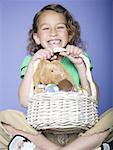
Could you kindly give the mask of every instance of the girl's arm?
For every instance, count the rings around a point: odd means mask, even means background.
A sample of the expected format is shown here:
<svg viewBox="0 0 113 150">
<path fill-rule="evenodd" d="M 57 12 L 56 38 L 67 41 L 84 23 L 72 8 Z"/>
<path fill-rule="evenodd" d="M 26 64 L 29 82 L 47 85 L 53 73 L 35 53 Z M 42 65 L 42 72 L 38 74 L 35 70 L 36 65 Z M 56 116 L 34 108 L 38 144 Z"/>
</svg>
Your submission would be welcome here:
<svg viewBox="0 0 113 150">
<path fill-rule="evenodd" d="M 83 61 L 83 60 L 80 61 L 83 62 L 79 64 L 75 64 L 76 69 L 77 68 L 79 75 L 82 89 L 83 88 L 84 89 L 88 92 L 89 96 L 91 95 L 91 89 L 89 81 L 87 80 L 86 71 L 86 67 Z M 99 97 L 99 88 L 95 81 L 93 80 L 94 83 L 96 88 L 96 98 L 98 101 Z"/>
<path fill-rule="evenodd" d="M 86 72 L 86 67 L 83 61 L 82 63 L 78 64 L 75 65 L 78 71 L 80 79 L 81 85 L 81 87 L 87 91 L 90 96 L 91 94 L 91 90 L 90 85 L 87 79 Z M 81 59 L 81 61 L 82 61 L 82 60 Z"/>
<path fill-rule="evenodd" d="M 38 64 L 40 61 L 40 60 L 45 59 L 50 59 L 53 55 L 53 51 L 49 50 L 51 49 L 44 50 L 46 49 L 41 49 L 35 53 L 32 58 L 28 66 L 27 72 L 26 73 L 22 81 L 21 82 L 19 89 L 18 95 L 19 93 L 19 99 L 22 106 L 26 107 L 28 106 L 28 102 L 31 92 L 32 94 L 33 88 L 33 83 L 32 85 L 33 81 L 34 67 L 35 62 L 36 64 L 37 62 L 37 66 Z"/>
<path fill-rule="evenodd" d="M 83 50 L 79 48 L 74 46 L 75 45 L 67 45 L 66 50 L 67 51 L 60 52 L 60 55 L 68 57 L 73 64 L 74 64 L 78 71 L 80 79 L 81 87 L 87 91 L 90 96 L 91 94 L 91 89 L 89 81 L 87 80 L 86 71 L 86 66 L 83 60 L 80 56 L 81 53 L 82 55 L 83 51 Z M 96 85 L 97 97 L 98 100 L 98 89 Z"/>
<path fill-rule="evenodd" d="M 31 61 L 28 66 L 27 72 L 26 73 L 24 77 L 21 82 L 19 89 L 19 94 L 18 92 L 19 96 L 20 104 L 25 107 L 29 106 L 28 105 L 28 102 L 31 90 L 32 88 L 33 90 L 32 84 L 32 80 L 34 79 L 32 79 L 34 71 L 34 69 L 32 61 Z"/>
</svg>

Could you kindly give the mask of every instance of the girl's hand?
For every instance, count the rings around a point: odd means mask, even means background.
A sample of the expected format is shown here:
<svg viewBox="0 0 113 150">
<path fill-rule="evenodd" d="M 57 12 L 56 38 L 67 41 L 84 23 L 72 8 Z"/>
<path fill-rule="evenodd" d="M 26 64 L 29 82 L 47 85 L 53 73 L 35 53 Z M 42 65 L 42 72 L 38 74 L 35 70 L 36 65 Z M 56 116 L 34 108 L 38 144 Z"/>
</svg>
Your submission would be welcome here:
<svg viewBox="0 0 113 150">
<path fill-rule="evenodd" d="M 72 45 L 67 45 L 66 50 L 66 52 L 61 52 L 60 55 L 68 57 L 73 64 L 77 67 L 82 66 L 80 65 L 84 65 L 84 63 L 81 57 L 80 56 L 81 53 L 83 53 L 83 50 L 80 48 L 76 47 Z"/>
<path fill-rule="evenodd" d="M 32 62 L 36 61 L 40 59 L 41 60 L 46 59 L 50 59 L 53 55 L 54 54 L 52 50 L 48 48 L 46 49 L 41 49 L 36 52 L 32 58 L 31 62 L 32 60 Z"/>
</svg>

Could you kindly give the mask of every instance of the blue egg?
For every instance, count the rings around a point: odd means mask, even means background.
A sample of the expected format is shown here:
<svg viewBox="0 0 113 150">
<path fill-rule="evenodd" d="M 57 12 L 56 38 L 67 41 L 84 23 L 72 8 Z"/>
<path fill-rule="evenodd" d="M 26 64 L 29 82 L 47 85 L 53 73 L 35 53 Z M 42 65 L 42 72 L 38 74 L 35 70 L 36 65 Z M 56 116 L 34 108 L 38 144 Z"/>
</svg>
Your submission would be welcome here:
<svg viewBox="0 0 113 150">
<path fill-rule="evenodd" d="M 45 91 L 48 92 L 59 92 L 59 89 L 57 85 L 53 84 L 48 84 L 46 87 Z"/>
</svg>

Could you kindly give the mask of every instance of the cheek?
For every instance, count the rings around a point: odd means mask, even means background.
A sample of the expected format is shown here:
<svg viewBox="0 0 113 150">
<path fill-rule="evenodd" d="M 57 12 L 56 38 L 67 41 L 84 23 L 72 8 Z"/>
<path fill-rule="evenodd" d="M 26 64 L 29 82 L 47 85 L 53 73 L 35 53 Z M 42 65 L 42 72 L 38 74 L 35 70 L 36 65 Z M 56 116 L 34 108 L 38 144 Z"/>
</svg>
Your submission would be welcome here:
<svg viewBox="0 0 113 150">
<path fill-rule="evenodd" d="M 69 35 L 66 33 L 62 35 L 64 42 L 68 42 L 69 40 Z"/>
<path fill-rule="evenodd" d="M 45 44 L 47 40 L 47 36 L 43 34 L 43 35 L 40 36 L 39 39 L 42 46 L 45 46 Z"/>
<path fill-rule="evenodd" d="M 63 33 L 61 34 L 66 38 L 64 39 L 68 39 L 69 35 L 67 31 L 66 31 Z"/>
<path fill-rule="evenodd" d="M 46 37 L 45 34 L 41 34 L 39 37 L 39 38 L 42 42 Z"/>
</svg>

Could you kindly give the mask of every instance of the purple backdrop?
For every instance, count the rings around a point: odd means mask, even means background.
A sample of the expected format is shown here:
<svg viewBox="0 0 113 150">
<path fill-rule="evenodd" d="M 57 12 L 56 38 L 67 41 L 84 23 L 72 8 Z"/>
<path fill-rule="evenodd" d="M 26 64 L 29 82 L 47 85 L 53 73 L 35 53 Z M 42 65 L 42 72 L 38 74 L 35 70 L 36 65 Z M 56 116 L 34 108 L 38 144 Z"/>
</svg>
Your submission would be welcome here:
<svg viewBox="0 0 113 150">
<path fill-rule="evenodd" d="M 63 5 L 70 10 L 73 15 L 80 22 L 82 35 L 82 39 L 85 41 L 88 52 L 92 60 L 93 68 L 93 75 L 100 88 L 100 93 L 99 112 L 101 113 L 109 108 L 113 105 L 113 96 L 112 92 L 113 88 L 112 71 L 112 13 L 113 15 L 112 8 L 112 0 L 66 0 L 59 0 L 55 1 L 49 0 L 45 0 L 40 1 L 36 0 L 35 1 L 29 0 L 18 1 L 10 0 L 4 0 L 0 2 L 0 69 L 0 110 L 7 109 L 15 109 L 25 111 L 20 105 L 18 99 L 18 89 L 20 82 L 19 73 L 20 75 L 20 66 L 26 54 L 26 49 L 28 36 L 27 36 L 29 28 L 31 27 L 33 17 L 37 10 L 41 9 L 45 5 L 51 3 L 59 3 Z"/>
</svg>

